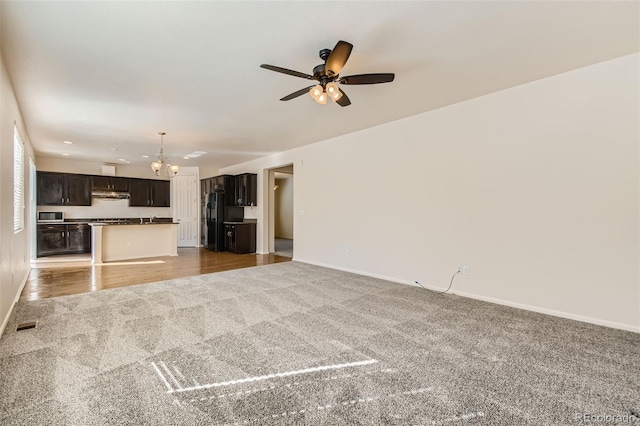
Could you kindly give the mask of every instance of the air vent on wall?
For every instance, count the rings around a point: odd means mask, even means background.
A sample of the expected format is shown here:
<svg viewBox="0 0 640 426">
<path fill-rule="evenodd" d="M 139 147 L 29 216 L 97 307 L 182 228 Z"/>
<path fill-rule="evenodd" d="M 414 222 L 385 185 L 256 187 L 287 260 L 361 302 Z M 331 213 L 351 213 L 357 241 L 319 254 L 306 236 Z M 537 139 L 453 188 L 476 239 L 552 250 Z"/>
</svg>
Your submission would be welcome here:
<svg viewBox="0 0 640 426">
<path fill-rule="evenodd" d="M 116 172 L 115 167 L 114 165 L 102 165 L 102 175 L 107 176 L 116 176 Z"/>
</svg>

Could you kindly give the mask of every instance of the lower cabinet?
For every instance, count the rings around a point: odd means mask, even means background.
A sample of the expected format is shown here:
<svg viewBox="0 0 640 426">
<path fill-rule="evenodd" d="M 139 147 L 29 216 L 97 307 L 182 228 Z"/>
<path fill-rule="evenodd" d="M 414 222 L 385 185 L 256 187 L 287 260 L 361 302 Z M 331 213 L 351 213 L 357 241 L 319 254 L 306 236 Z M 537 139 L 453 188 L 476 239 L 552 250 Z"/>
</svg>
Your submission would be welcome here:
<svg viewBox="0 0 640 426">
<path fill-rule="evenodd" d="M 66 225 L 37 225 L 37 257 L 66 252 Z"/>
<path fill-rule="evenodd" d="M 227 250 L 233 253 L 252 253 L 256 252 L 256 224 L 251 222 L 232 222 L 230 223 L 225 223 L 225 239 Z"/>
<path fill-rule="evenodd" d="M 37 226 L 37 257 L 61 254 L 65 254 L 86 253 L 91 252 L 91 227 L 87 224 L 42 224 Z"/>
</svg>

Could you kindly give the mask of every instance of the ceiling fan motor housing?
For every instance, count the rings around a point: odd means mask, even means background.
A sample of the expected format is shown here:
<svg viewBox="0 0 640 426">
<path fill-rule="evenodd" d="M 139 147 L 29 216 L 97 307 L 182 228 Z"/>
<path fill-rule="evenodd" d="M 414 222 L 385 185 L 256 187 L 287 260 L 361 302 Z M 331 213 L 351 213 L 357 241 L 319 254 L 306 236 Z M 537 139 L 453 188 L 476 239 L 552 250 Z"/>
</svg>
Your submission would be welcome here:
<svg viewBox="0 0 640 426">
<path fill-rule="evenodd" d="M 319 51 L 319 56 L 322 60 L 326 62 L 332 51 L 331 49 L 323 49 Z"/>
<path fill-rule="evenodd" d="M 326 72 L 326 68 L 325 64 L 321 64 L 314 67 L 313 72 L 314 77 L 318 80 L 323 87 L 328 83 L 335 80 L 338 76 L 337 74 L 333 76 L 328 76 Z"/>
</svg>

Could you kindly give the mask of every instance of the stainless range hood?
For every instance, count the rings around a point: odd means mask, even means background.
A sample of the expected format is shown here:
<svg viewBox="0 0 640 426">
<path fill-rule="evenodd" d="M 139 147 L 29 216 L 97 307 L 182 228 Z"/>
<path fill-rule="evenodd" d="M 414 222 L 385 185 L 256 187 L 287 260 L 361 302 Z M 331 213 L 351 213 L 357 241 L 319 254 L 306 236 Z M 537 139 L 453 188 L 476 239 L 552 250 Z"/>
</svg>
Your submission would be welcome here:
<svg viewBox="0 0 640 426">
<path fill-rule="evenodd" d="M 91 194 L 92 198 L 103 199 L 109 199 L 113 200 L 128 199 L 130 198 L 130 193 L 128 192 L 115 191 L 105 190 L 93 190 Z"/>
</svg>

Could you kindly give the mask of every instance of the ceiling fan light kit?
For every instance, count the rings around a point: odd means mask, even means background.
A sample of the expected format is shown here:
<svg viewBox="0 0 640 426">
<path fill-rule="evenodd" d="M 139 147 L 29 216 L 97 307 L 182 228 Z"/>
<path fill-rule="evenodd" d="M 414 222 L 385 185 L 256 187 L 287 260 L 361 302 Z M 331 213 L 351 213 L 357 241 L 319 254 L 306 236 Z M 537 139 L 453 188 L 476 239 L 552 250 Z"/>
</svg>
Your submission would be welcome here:
<svg viewBox="0 0 640 426">
<path fill-rule="evenodd" d="M 324 89 L 321 85 L 316 85 L 310 89 L 309 93 L 314 100 L 320 104 L 326 104 L 327 100 L 327 96 Z"/>
<path fill-rule="evenodd" d="M 333 50 L 327 49 L 320 50 L 319 55 L 324 63 L 314 67 L 312 75 L 284 68 L 266 64 L 259 65 L 262 68 L 310 80 L 316 80 L 319 84 L 301 89 L 280 99 L 282 101 L 287 101 L 298 97 L 308 92 L 315 101 L 321 104 L 326 104 L 328 97 L 344 108 L 352 103 L 338 84 L 350 85 L 358 85 L 375 84 L 392 82 L 396 76 L 392 73 L 385 73 L 365 74 L 340 77 L 339 74 L 349 58 L 353 45 L 341 40 L 336 45 Z"/>
<path fill-rule="evenodd" d="M 328 83 L 326 86 L 326 92 L 331 99 L 335 102 L 337 101 L 343 96 L 341 91 L 336 83 Z"/>
</svg>

